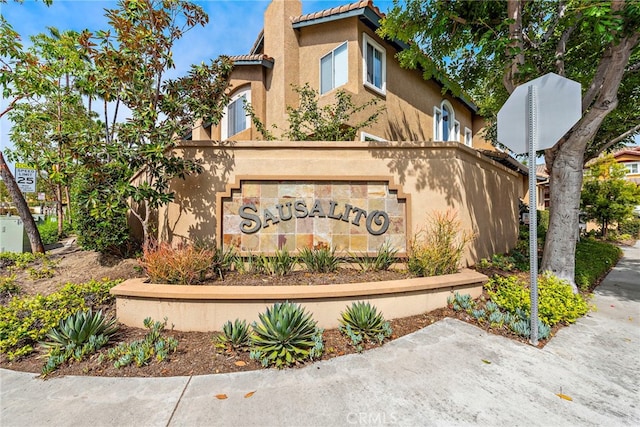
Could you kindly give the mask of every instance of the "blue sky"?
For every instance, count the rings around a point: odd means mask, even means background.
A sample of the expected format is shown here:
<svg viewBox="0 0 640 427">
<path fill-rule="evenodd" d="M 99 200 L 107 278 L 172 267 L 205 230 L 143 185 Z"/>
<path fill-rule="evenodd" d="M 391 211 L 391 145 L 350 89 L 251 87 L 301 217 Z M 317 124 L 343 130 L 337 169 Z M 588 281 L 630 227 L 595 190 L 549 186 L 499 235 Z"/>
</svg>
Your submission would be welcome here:
<svg viewBox="0 0 640 427">
<path fill-rule="evenodd" d="M 209 24 L 204 27 L 198 27 L 185 34 L 174 47 L 174 54 L 176 69 L 169 73 L 167 77 L 176 77 L 184 74 L 192 64 L 208 61 L 221 55 L 238 55 L 248 53 L 263 25 L 263 14 L 271 0 L 194 0 L 209 14 Z M 104 8 L 116 8 L 117 1 L 95 0 L 55 0 L 49 8 L 39 1 L 27 0 L 22 4 L 11 1 L 0 5 L 0 12 L 21 36 L 24 42 L 28 44 L 29 36 L 47 32 L 47 27 L 55 27 L 61 30 L 73 30 L 80 31 L 87 28 L 92 31 L 109 28 L 104 13 Z M 349 3 L 356 0 L 320 1 L 302 1 L 303 13 L 309 13 Z M 0 123 L 0 148 L 5 149 L 10 143 L 8 135 L 11 124 L 5 117 Z M 394 4 L 391 0 L 379 0 L 374 3 L 384 12 Z M 2 105 L 7 103 L 2 99 Z"/>
<path fill-rule="evenodd" d="M 207 61 L 222 54 L 235 55 L 248 53 L 263 25 L 263 13 L 271 0 L 195 0 L 208 13 L 210 21 L 206 27 L 197 27 L 190 31 L 175 45 L 174 52 L 176 67 L 168 76 L 175 77 L 184 74 L 191 64 Z M 27 44 L 30 36 L 47 31 L 47 27 L 51 26 L 63 30 L 75 30 L 80 31 L 86 28 L 92 31 L 109 28 L 103 12 L 105 8 L 114 8 L 117 1 L 95 0 L 55 0 L 51 6 L 47 7 L 40 1 L 26 0 L 21 4 L 11 1 L 0 5 L 1 13 L 19 33 Z M 304 14 L 348 3 L 355 0 L 325 0 L 321 1 L 302 1 Z M 0 148 L 4 148 L 10 144 L 8 136 L 10 124 L 5 118 L 0 123 Z M 392 0 L 378 0 L 374 3 L 384 12 L 392 6 Z M 2 106 L 6 103 L 3 99 Z"/>
</svg>

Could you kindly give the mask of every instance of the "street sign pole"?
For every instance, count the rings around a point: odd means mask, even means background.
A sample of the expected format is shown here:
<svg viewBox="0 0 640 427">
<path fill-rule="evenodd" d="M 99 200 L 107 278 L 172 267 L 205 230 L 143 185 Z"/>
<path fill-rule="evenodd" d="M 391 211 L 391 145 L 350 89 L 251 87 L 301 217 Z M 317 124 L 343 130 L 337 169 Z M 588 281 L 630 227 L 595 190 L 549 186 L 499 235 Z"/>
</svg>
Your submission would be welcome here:
<svg viewBox="0 0 640 427">
<path fill-rule="evenodd" d="M 530 299 L 531 303 L 530 318 L 530 344 L 538 345 L 538 289 L 537 276 L 538 270 L 537 225 L 536 151 L 550 148 L 581 118 L 581 89 L 579 83 L 553 73 L 552 72 L 521 85 L 516 88 L 499 111 L 497 117 L 497 139 L 516 154 L 529 154 L 529 218 L 530 252 Z"/>
<path fill-rule="evenodd" d="M 528 107 L 527 128 L 529 152 L 529 228 L 530 250 L 530 299 L 531 303 L 530 322 L 530 341 L 532 345 L 537 346 L 538 342 L 538 291 L 537 281 L 538 259 L 537 236 L 537 193 L 536 166 L 537 134 L 537 88 L 534 84 L 528 87 Z"/>
</svg>

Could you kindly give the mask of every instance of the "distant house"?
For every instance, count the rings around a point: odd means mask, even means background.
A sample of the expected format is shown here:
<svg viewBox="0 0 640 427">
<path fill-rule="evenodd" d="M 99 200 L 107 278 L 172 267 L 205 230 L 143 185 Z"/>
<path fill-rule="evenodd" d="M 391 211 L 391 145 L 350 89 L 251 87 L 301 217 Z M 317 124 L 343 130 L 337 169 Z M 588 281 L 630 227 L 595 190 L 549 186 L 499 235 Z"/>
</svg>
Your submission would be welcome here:
<svg viewBox="0 0 640 427">
<path fill-rule="evenodd" d="M 359 106 L 375 97 L 386 109 L 377 122 L 362 130 L 356 138 L 362 141 L 455 141 L 477 149 L 493 150 L 493 146 L 482 138 L 480 133 L 485 124 L 476 107 L 468 98 L 443 94 L 443 84 L 435 79 L 424 81 L 421 71 L 401 69 L 395 54 L 405 46 L 401 43 L 382 39 L 375 32 L 383 15 L 371 1 L 361 1 L 313 13 L 303 15 L 301 0 L 273 0 L 265 12 L 264 28 L 259 34 L 251 50 L 245 55 L 232 57 L 235 65 L 231 80 L 231 101 L 219 126 L 206 126 L 193 131 L 193 140 L 254 140 L 262 138 L 243 109 L 244 101 L 249 102 L 260 120 L 270 130 L 274 124 L 282 131 L 288 129 L 286 107 L 298 105 L 298 95 L 292 88 L 309 83 L 320 95 L 320 103 L 332 103 L 336 89 L 346 90 Z M 352 121 L 360 121 L 371 113 L 366 111 Z"/>
<path fill-rule="evenodd" d="M 640 185 L 640 146 L 636 146 L 634 147 L 626 147 L 614 153 L 613 155 L 617 162 L 625 166 L 627 170 L 626 179 L 639 185 Z"/>
</svg>

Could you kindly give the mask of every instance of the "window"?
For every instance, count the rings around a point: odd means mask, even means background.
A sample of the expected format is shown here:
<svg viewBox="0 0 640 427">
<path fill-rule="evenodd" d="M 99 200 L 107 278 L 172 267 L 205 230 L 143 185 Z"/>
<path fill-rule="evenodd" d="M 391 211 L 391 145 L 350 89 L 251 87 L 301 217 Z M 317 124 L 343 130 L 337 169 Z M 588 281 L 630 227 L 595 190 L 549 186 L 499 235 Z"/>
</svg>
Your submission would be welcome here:
<svg viewBox="0 0 640 427">
<path fill-rule="evenodd" d="M 639 174 L 640 172 L 640 162 L 634 162 L 630 163 L 625 163 L 624 165 L 627 169 L 627 174 Z"/>
<path fill-rule="evenodd" d="M 472 147 L 472 133 L 471 129 L 465 127 L 464 140 L 464 144 L 467 146 Z"/>
<path fill-rule="evenodd" d="M 383 94 L 386 94 L 386 56 L 385 49 L 381 46 L 365 33 L 363 35 L 363 80 L 365 85 Z"/>
<path fill-rule="evenodd" d="M 436 107 L 434 107 L 434 115 L 433 113 L 434 121 L 434 127 L 433 132 L 434 138 L 433 136 L 434 141 L 440 141 L 442 140 L 441 133 L 441 128 L 442 114 L 440 109 Z"/>
<path fill-rule="evenodd" d="M 445 100 L 441 102 L 440 108 L 434 107 L 434 141 L 459 141 L 460 137 L 460 123 L 455 118 L 455 111 L 448 101 Z"/>
<path fill-rule="evenodd" d="M 324 56 L 320 59 L 320 93 L 323 94 L 328 92 L 331 90 L 347 83 L 348 79 L 348 67 L 347 42 L 346 41 L 328 54 Z"/>
<path fill-rule="evenodd" d="M 245 103 L 250 103 L 250 91 L 248 88 L 238 92 L 232 96 L 230 102 L 225 109 L 221 125 L 221 136 L 223 140 L 227 139 L 240 132 L 250 127 L 250 117 L 246 112 L 244 107 Z"/>
<path fill-rule="evenodd" d="M 386 140 L 382 138 L 365 132 L 361 132 L 360 137 L 361 135 L 361 141 L 372 141 L 385 142 Z"/>
</svg>

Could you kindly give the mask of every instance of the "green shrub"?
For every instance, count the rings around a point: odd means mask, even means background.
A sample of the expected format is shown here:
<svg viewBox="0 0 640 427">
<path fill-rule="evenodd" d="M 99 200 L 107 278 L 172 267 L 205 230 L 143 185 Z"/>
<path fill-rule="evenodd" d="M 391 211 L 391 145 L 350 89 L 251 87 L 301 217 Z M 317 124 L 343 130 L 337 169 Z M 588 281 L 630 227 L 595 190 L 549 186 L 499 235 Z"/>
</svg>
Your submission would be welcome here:
<svg viewBox="0 0 640 427">
<path fill-rule="evenodd" d="M 539 277 L 538 284 L 538 311 L 540 320 L 547 324 L 552 326 L 558 323 L 573 323 L 589 311 L 589 307 L 586 300 L 579 294 L 574 294 L 571 285 L 567 282 L 558 278 L 550 273 L 545 273 Z"/>
<path fill-rule="evenodd" d="M 633 218 L 624 221 L 618 224 L 618 231 L 622 234 L 627 234 L 631 236 L 631 238 L 636 238 L 634 239 L 640 238 L 640 218 Z"/>
<path fill-rule="evenodd" d="M 47 341 L 41 344 L 49 350 L 47 361 L 42 371 L 44 376 L 72 358 L 76 361 L 81 361 L 85 356 L 96 352 L 109 341 L 110 337 L 119 330 L 115 319 L 107 320 L 103 317 L 101 311 L 94 312 L 90 309 L 86 311 L 79 311 L 60 321 L 57 327 L 53 328 L 46 336 Z"/>
<path fill-rule="evenodd" d="M 0 253 L 0 265 L 2 268 L 17 269 L 21 270 L 26 268 L 30 265 L 38 260 L 47 258 L 48 256 L 46 254 L 26 252 L 22 253 L 8 252 Z"/>
<path fill-rule="evenodd" d="M 591 288 L 599 282 L 618 261 L 622 255 L 622 250 L 618 247 L 609 243 L 588 239 L 584 239 L 577 243 L 576 250 L 576 255 L 575 278 L 576 283 L 581 290 L 586 290 Z"/>
<path fill-rule="evenodd" d="M 91 281 L 83 284 L 68 284 L 58 291 L 46 296 L 39 295 L 20 298 L 14 298 L 6 305 L 0 306 L 0 352 L 7 355 L 9 361 L 33 352 L 36 343 L 45 339 L 47 333 L 63 319 L 79 310 L 90 308 L 96 308 L 112 300 L 109 290 L 120 281 Z"/>
<path fill-rule="evenodd" d="M 153 283 L 175 284 L 182 285 L 190 285 L 202 282 L 206 278 L 207 274 L 212 272 L 215 258 L 215 252 L 211 250 L 203 248 L 199 249 L 192 245 L 185 245 L 174 248 L 168 243 L 160 242 L 162 243 L 153 244 L 143 250 L 143 254 L 139 261 L 140 265 Z"/>
<path fill-rule="evenodd" d="M 410 272 L 419 277 L 433 276 L 456 273 L 458 271 L 465 247 L 473 238 L 472 234 L 462 231 L 460 222 L 454 213 L 450 212 L 443 213 L 437 212 L 431 217 L 428 226 L 418 231 L 410 242 L 408 253 L 409 258 L 407 265 Z"/>
<path fill-rule="evenodd" d="M 550 217 L 550 212 L 547 210 L 537 210 L 537 232 L 538 238 L 543 241 L 546 237 L 547 231 L 549 227 Z"/>
<path fill-rule="evenodd" d="M 539 277 L 538 284 L 538 316 L 543 323 L 552 326 L 558 323 L 572 323 L 588 312 L 589 306 L 583 297 L 579 294 L 574 294 L 570 284 L 550 274 L 544 274 Z M 530 291 L 526 285 L 518 280 L 515 276 L 505 277 L 495 276 L 485 285 L 489 296 L 498 306 L 510 313 L 515 314 L 523 313 L 529 317 L 531 309 Z"/>
<path fill-rule="evenodd" d="M 345 335 L 350 338 L 352 343 L 356 348 L 358 352 L 362 351 L 362 342 L 369 341 L 375 341 L 381 343 L 393 333 L 389 322 L 384 319 L 382 313 L 378 313 L 376 308 L 368 303 L 362 302 L 354 302 L 352 305 L 347 307 L 345 311 L 341 313 L 339 330 Z"/>
<path fill-rule="evenodd" d="M 105 357 L 109 360 L 114 362 L 114 367 L 119 368 L 128 366 L 134 362 L 137 368 L 148 364 L 154 359 L 159 362 L 165 361 L 168 357 L 170 353 L 175 352 L 178 346 L 178 341 L 172 337 L 163 338 L 162 333 L 167 324 L 167 317 L 164 322 L 154 321 L 150 318 L 146 318 L 143 322 L 144 326 L 148 331 L 143 339 L 134 341 L 130 343 L 122 343 L 108 351 Z"/>
<path fill-rule="evenodd" d="M 515 313 L 518 308 L 524 310 L 528 313 L 530 310 L 530 294 L 528 288 L 518 280 L 516 276 L 503 277 L 501 276 L 495 276 L 486 283 L 485 287 L 491 300 L 504 310 L 511 313 Z"/>
<path fill-rule="evenodd" d="M 0 276 L 0 301 L 8 300 L 14 296 L 18 295 L 21 291 L 20 286 L 15 282 L 16 278 L 15 274 L 10 276 Z"/>
<path fill-rule="evenodd" d="M 378 248 L 377 253 L 375 257 L 370 257 L 362 253 L 358 255 L 350 254 L 351 259 L 357 263 L 361 271 L 365 272 L 374 271 L 386 271 L 398 260 L 397 255 L 398 250 L 392 247 L 390 243 L 386 242 Z"/>
<path fill-rule="evenodd" d="M 254 254 L 250 254 L 247 256 L 239 256 L 235 259 L 234 266 L 235 270 L 242 274 L 266 274 L 266 266 L 265 268 L 266 259 L 261 255 Z"/>
<path fill-rule="evenodd" d="M 127 215 L 129 211 L 125 185 L 132 173 L 127 164 L 121 164 L 117 162 L 110 162 L 99 167 L 81 168 L 76 172 L 71 190 L 72 191 L 71 204 L 74 231 L 77 236 L 77 242 L 83 249 L 118 255 L 124 257 L 132 256 L 139 248 L 130 236 Z"/>
<path fill-rule="evenodd" d="M 330 248 L 325 245 L 319 245 L 313 249 L 306 247 L 300 251 L 299 258 L 305 265 L 307 270 L 314 273 L 332 273 L 337 271 L 341 261 L 340 257 L 335 255 L 336 249 L 334 248 Z"/>
<path fill-rule="evenodd" d="M 39 222 L 37 225 L 38 230 L 40 234 L 42 242 L 45 245 L 56 243 L 62 238 L 68 236 L 71 230 L 71 227 L 69 223 L 65 221 L 63 224 L 63 233 L 60 237 L 58 234 L 58 224 L 54 217 L 50 218 L 47 218 L 43 221 Z"/>
<path fill-rule="evenodd" d="M 214 339 L 218 347 L 226 348 L 230 347 L 235 350 L 248 348 L 250 343 L 250 329 L 245 320 L 236 319 L 234 322 L 228 321 L 223 325 L 222 333 L 218 334 Z"/>
<path fill-rule="evenodd" d="M 268 257 L 264 263 L 265 265 L 267 274 L 271 275 L 280 276 L 284 276 L 288 274 L 293 270 L 297 263 L 297 258 L 289 254 L 289 252 L 285 249 L 280 250 L 276 250 L 276 251 L 273 257 Z"/>
<path fill-rule="evenodd" d="M 300 305 L 288 302 L 283 303 L 276 303 L 264 313 L 259 314 L 259 322 L 252 323 L 253 333 L 251 340 L 251 350 L 250 357 L 255 360 L 259 360 L 264 367 L 271 365 L 281 368 L 316 358 L 321 356 L 323 349 L 322 335 L 323 330 L 318 328 L 315 321 Z"/>
</svg>

